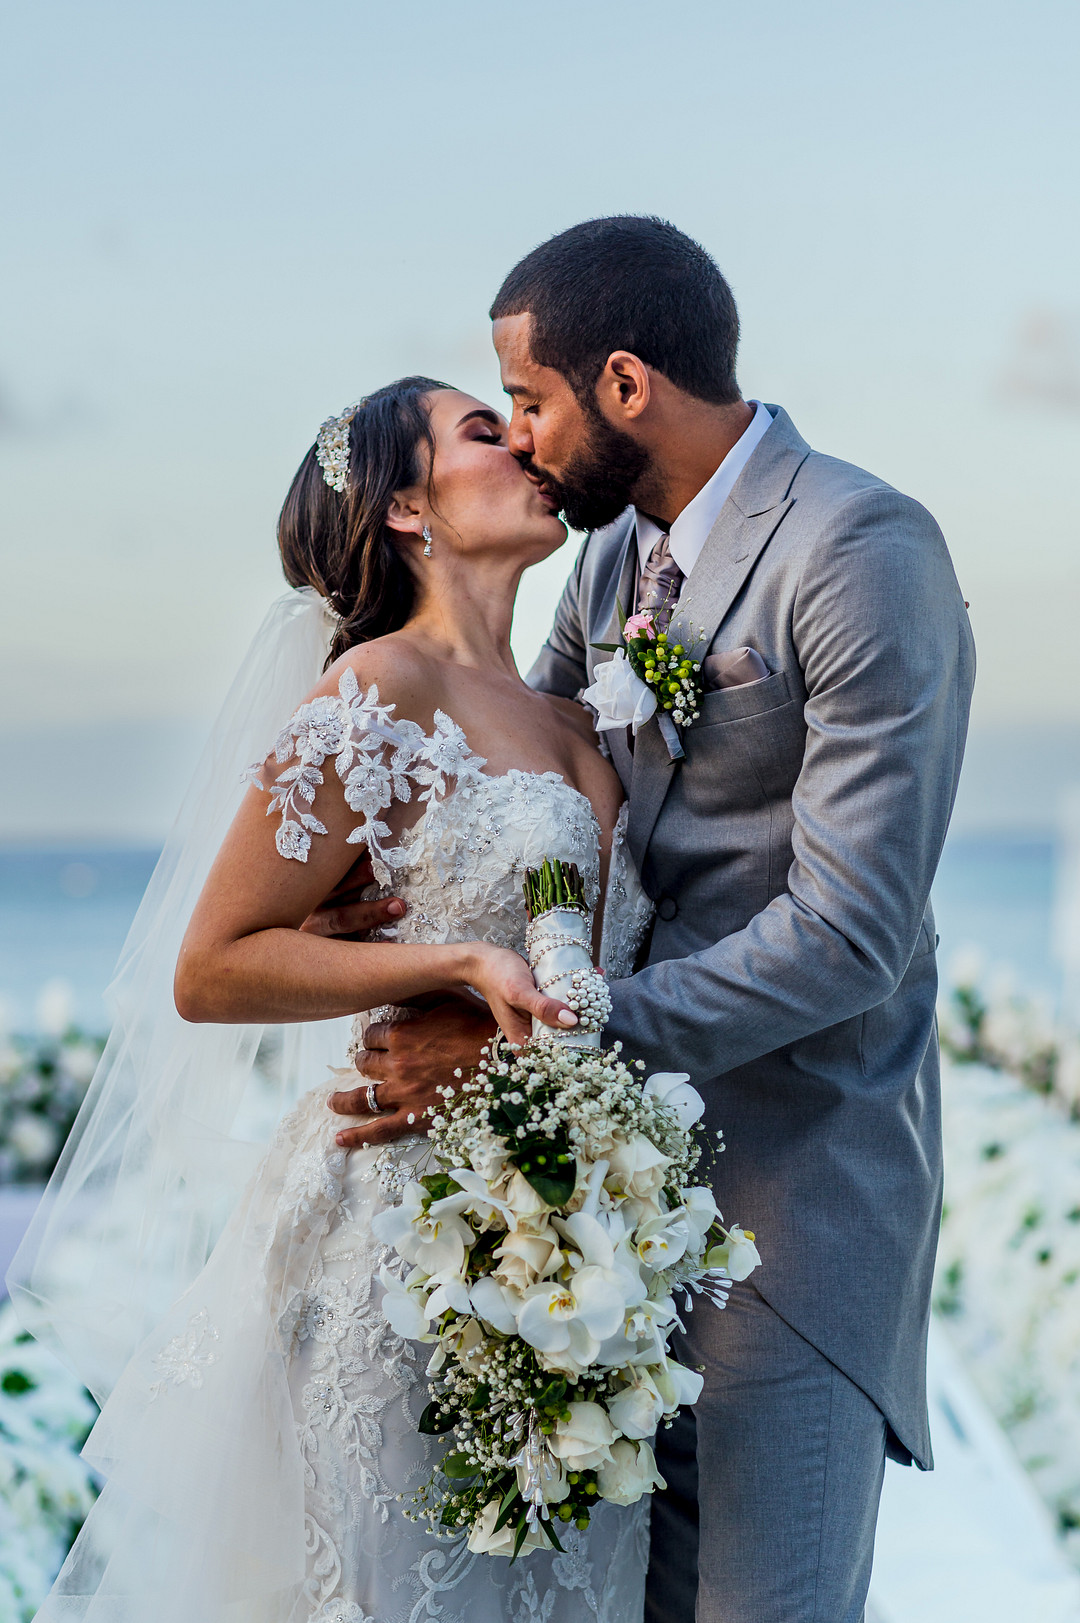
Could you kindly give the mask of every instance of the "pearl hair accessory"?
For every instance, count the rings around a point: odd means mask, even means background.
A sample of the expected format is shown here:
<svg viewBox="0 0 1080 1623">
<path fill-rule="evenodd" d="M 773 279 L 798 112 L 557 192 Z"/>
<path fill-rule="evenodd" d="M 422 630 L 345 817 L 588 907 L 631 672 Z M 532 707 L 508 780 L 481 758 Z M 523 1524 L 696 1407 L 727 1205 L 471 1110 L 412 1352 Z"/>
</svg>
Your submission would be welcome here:
<svg viewBox="0 0 1080 1623">
<path fill-rule="evenodd" d="M 422 534 L 425 544 L 423 551 L 425 557 L 430 558 L 432 555 L 432 533 L 428 525 L 424 524 Z"/>
<path fill-rule="evenodd" d="M 350 425 L 362 401 L 348 408 L 338 416 L 329 418 L 321 425 L 316 442 L 316 454 L 326 484 L 339 493 L 346 491 L 350 456 Z"/>
</svg>

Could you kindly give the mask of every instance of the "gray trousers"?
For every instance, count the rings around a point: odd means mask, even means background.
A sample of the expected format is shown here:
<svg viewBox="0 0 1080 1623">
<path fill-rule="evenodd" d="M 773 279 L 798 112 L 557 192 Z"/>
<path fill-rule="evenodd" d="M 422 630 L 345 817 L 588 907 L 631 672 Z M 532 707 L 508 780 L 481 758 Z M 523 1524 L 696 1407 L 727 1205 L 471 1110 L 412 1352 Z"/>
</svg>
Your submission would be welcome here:
<svg viewBox="0 0 1080 1623">
<path fill-rule="evenodd" d="M 875 1528 L 885 1460 L 886 1422 L 868 1397 L 775 1313 L 749 1283 L 734 1286 L 728 1306 L 722 1312 L 699 1298 L 687 1319 L 687 1336 L 675 1335 L 672 1349 L 691 1369 L 704 1366 L 705 1386 L 698 1404 L 657 1437 L 657 1460 L 669 1488 L 653 1496 L 645 1623 L 729 1623 L 861 1623 L 870 1578 Z"/>
</svg>

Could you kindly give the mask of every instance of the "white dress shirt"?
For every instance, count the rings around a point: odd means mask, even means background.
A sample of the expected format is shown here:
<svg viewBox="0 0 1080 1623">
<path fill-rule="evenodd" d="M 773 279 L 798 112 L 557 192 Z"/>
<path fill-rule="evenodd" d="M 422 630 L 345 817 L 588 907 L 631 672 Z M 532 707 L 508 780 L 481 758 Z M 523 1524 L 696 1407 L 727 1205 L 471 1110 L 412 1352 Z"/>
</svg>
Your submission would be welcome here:
<svg viewBox="0 0 1080 1623">
<path fill-rule="evenodd" d="M 736 482 L 773 420 L 768 410 L 760 401 L 748 401 L 756 410 L 751 422 L 708 481 L 672 523 L 669 534 L 669 544 L 671 555 L 684 576 L 689 576 L 702 550 L 706 540 Z M 652 520 L 635 508 L 636 529 L 639 564 L 642 569 L 654 546 L 664 533 Z"/>
</svg>

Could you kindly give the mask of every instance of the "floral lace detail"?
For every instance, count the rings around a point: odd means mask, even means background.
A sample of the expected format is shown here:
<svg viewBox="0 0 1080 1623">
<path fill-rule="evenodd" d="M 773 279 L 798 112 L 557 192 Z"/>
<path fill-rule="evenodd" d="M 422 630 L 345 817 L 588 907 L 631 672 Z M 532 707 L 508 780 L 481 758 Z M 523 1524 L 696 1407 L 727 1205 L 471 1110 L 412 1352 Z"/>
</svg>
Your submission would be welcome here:
<svg viewBox="0 0 1080 1623">
<path fill-rule="evenodd" d="M 609 980 L 622 979 L 632 974 L 653 918 L 654 905 L 642 889 L 626 840 L 628 803 L 623 803 L 613 832 L 600 962 Z"/>
<path fill-rule="evenodd" d="M 211 1345 L 219 1340 L 219 1333 L 210 1322 L 208 1314 L 205 1308 L 192 1315 L 184 1332 L 171 1340 L 153 1358 L 153 1368 L 163 1378 L 150 1387 L 150 1399 L 155 1399 L 170 1386 L 177 1387 L 187 1384 L 196 1389 L 202 1387 L 205 1370 L 218 1359 Z"/>
<path fill-rule="evenodd" d="M 302 705 L 276 739 L 274 753 L 278 764 L 293 762 L 270 784 L 267 815 L 278 814 L 281 821 L 275 837 L 278 851 L 284 858 L 306 862 L 312 835 L 328 832 L 312 810 L 318 788 L 326 781 L 321 767 L 332 756 L 348 806 L 362 821 L 347 835 L 348 843 L 366 845 L 378 878 L 386 873 L 393 854 L 386 849 L 392 831 L 382 816 L 394 802 L 410 803 L 415 786 L 419 802 L 429 804 L 445 795 L 450 781 L 478 774 L 486 762 L 469 750 L 462 729 L 441 711 L 436 710 L 434 732 L 429 736 L 412 720 L 394 720 L 395 705 L 381 703 L 376 683 L 362 695 L 354 671 L 347 666 L 339 681 L 338 696 L 323 695 Z M 258 764 L 248 770 L 248 780 L 264 788 Z"/>
</svg>

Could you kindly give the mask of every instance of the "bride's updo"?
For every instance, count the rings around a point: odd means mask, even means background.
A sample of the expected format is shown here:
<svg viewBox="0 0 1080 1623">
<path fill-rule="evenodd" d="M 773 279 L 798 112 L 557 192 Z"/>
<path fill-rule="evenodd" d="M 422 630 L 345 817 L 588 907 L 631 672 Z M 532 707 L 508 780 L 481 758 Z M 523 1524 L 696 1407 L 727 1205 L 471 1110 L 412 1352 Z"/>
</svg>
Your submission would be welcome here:
<svg viewBox="0 0 1080 1623">
<path fill-rule="evenodd" d="M 451 386 L 423 376 L 410 376 L 383 387 L 363 399 L 350 416 L 328 422 L 300 465 L 283 505 L 278 525 L 278 540 L 285 576 L 293 587 L 312 587 L 327 600 L 340 622 L 330 649 L 330 663 L 351 647 L 400 629 L 412 612 L 415 590 L 413 575 L 386 520 L 394 493 L 416 486 L 425 475 L 421 446 L 428 449 L 428 471 L 435 447 L 425 396 Z"/>
</svg>

